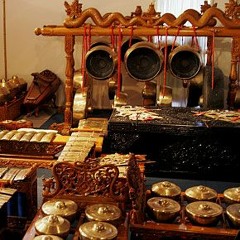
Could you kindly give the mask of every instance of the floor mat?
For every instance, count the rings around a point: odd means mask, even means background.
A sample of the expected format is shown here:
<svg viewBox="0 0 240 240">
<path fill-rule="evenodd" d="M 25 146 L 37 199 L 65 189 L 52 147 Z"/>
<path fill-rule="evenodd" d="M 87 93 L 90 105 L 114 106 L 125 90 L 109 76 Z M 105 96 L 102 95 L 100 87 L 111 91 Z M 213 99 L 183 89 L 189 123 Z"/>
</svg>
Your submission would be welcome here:
<svg viewBox="0 0 240 240">
<path fill-rule="evenodd" d="M 60 123 L 64 122 L 64 114 L 62 113 L 56 113 L 54 114 L 45 122 L 39 127 L 42 129 L 49 129 L 50 126 L 54 123 Z"/>
<path fill-rule="evenodd" d="M 44 109 L 46 110 L 40 110 L 38 116 L 36 116 L 33 114 L 29 116 L 30 115 L 25 115 L 20 117 L 19 119 L 24 119 L 32 122 L 33 124 L 33 128 L 42 128 L 40 127 L 55 114 L 56 114 L 56 110 L 48 109 Z"/>
</svg>

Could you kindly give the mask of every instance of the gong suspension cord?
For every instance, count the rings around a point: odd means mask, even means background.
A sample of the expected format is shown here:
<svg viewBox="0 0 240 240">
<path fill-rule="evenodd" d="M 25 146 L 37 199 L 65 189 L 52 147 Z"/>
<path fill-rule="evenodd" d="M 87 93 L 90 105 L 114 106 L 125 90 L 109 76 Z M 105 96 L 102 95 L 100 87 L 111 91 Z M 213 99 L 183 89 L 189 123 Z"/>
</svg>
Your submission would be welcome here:
<svg viewBox="0 0 240 240">
<path fill-rule="evenodd" d="M 237 56 L 237 84 L 239 88 L 240 78 L 240 71 L 239 73 L 240 68 L 239 63 L 240 65 L 239 60 L 240 62 L 239 56 Z"/>
<path fill-rule="evenodd" d="M 167 57 L 168 40 L 167 37 L 168 39 L 168 27 L 166 27 L 165 32 L 165 41 L 164 56 L 164 75 L 163 84 L 162 95 L 164 99 L 166 86 L 167 78 L 167 59 L 168 55 Z"/>
<path fill-rule="evenodd" d="M 111 41 L 112 49 L 115 49 L 115 44 L 114 31 L 114 25 L 112 25 L 111 28 Z"/>
<path fill-rule="evenodd" d="M 215 75 L 214 70 L 214 62 L 215 54 L 214 56 L 215 42 L 215 30 L 213 30 L 212 43 L 212 52 L 211 50 L 212 54 L 211 58 L 212 70 L 212 74 L 211 78 L 212 76 L 211 88 L 214 89 L 214 80 L 215 76 L 213 75 Z"/>
<path fill-rule="evenodd" d="M 6 81 L 8 77 L 7 74 L 7 46 L 6 31 L 6 7 L 5 0 L 3 0 L 3 29 L 4 45 L 4 70 L 5 72 L 4 75 Z"/>
<path fill-rule="evenodd" d="M 132 44 L 133 34 L 133 26 L 131 26 L 130 33 L 129 44 L 129 48 L 130 48 Z"/>
<path fill-rule="evenodd" d="M 179 26 L 176 34 L 174 40 L 172 44 L 171 51 L 173 51 L 175 47 L 177 38 L 179 35 L 180 31 L 182 27 L 183 26 Z"/>
<path fill-rule="evenodd" d="M 161 51 L 161 41 L 159 39 L 160 34 L 159 31 L 159 26 L 157 26 L 157 38 L 158 50 Z"/>
<path fill-rule="evenodd" d="M 117 50 L 118 58 L 118 76 L 117 81 L 118 79 L 117 84 L 117 97 L 120 97 L 121 85 L 121 80 L 122 82 L 121 75 L 121 53 L 122 37 L 122 29 L 120 25 L 118 29 L 119 30 L 118 33 L 118 52 Z"/>
<path fill-rule="evenodd" d="M 82 77 L 83 79 L 82 84 L 82 88 L 84 88 L 86 83 L 85 80 L 85 58 L 87 47 L 87 28 L 88 27 L 84 26 L 84 31 L 82 43 L 82 59 L 81 63 Z"/>
<path fill-rule="evenodd" d="M 197 37 L 197 32 L 196 31 L 197 29 L 194 25 L 193 28 L 193 33 L 194 35 L 192 37 L 192 47 L 195 47 L 197 50 L 198 52 L 200 49 Z"/>
<path fill-rule="evenodd" d="M 157 39 L 158 49 L 161 50 L 161 43 L 160 39 L 159 26 L 157 26 Z"/>
<path fill-rule="evenodd" d="M 89 25 L 88 30 L 88 34 L 87 39 L 88 37 L 87 44 L 87 50 L 86 48 L 87 52 L 90 48 L 91 44 L 91 29 L 92 31 L 91 25 Z"/>
<path fill-rule="evenodd" d="M 147 38 L 148 38 L 148 42 L 152 42 L 152 36 L 149 35 Z"/>
<path fill-rule="evenodd" d="M 91 35 L 91 31 L 92 29 L 90 24 L 88 27 L 88 33 L 86 41 L 85 52 L 84 59 L 86 54 L 90 49 L 92 39 Z M 84 83 L 83 87 L 84 86 L 88 85 L 88 74 L 85 74 L 85 77 L 84 80 L 85 78 Z"/>
</svg>

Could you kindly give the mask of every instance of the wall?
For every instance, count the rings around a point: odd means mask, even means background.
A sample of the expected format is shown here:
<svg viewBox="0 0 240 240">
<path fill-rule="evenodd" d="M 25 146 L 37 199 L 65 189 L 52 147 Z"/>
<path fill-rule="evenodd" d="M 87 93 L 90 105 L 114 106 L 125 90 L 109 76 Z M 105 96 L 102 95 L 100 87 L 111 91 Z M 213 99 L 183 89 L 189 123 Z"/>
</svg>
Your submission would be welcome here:
<svg viewBox="0 0 240 240">
<path fill-rule="evenodd" d="M 31 72 L 40 72 L 46 69 L 51 70 L 59 76 L 65 82 L 65 66 L 64 37 L 50 37 L 36 36 L 33 29 L 47 25 L 62 25 L 66 16 L 64 4 L 64 0 L 10 0 L 6 1 L 6 20 L 7 56 L 7 78 L 11 78 L 14 74 L 24 79 L 30 84 L 32 80 Z M 88 0 L 83 0 L 83 9 L 90 7 L 97 8 L 101 14 L 109 12 L 121 12 L 124 16 L 129 15 L 134 12 L 137 5 L 142 6 L 143 11 L 147 11 L 149 5 L 152 1 L 140 0 L 131 0 L 131 4 L 126 0 L 119 1 L 105 0 L 98 1 Z M 223 71 L 226 76 L 229 76 L 230 58 L 230 46 L 229 39 L 216 39 L 216 63 Z M 3 1 L 1 1 L 0 10 L 0 79 L 5 77 L 4 64 L 3 29 Z M 64 105 L 63 85 L 58 91 L 57 102 L 59 106 Z M 81 55 L 79 53 L 80 46 L 77 45 L 75 49 L 76 59 L 76 68 L 78 68 Z M 219 1 L 219 8 L 224 9 L 224 4 Z M 70 3 L 73 1 L 66 1 Z M 136 85 L 139 83 L 133 83 Z"/>
</svg>

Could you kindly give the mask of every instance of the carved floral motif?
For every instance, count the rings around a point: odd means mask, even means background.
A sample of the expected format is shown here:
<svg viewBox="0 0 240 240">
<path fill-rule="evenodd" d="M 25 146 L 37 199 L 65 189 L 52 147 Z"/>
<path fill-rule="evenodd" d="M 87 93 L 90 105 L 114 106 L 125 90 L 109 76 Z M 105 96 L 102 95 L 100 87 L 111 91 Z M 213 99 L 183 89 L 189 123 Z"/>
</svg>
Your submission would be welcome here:
<svg viewBox="0 0 240 240">
<path fill-rule="evenodd" d="M 100 166 L 93 163 L 93 160 L 89 160 L 83 163 L 79 162 L 70 163 L 68 162 L 59 162 L 55 164 L 52 171 L 54 178 L 43 179 L 43 196 L 48 197 L 56 196 L 58 194 L 68 196 L 82 197 L 93 196 L 99 196 L 111 198 L 116 200 L 122 201 L 126 200 L 127 192 L 127 185 L 125 179 L 119 178 L 119 171 L 117 166 L 111 164 L 105 165 Z"/>
<path fill-rule="evenodd" d="M 240 15 L 240 5 L 236 2 L 238 1 L 233 0 L 229 0 L 229 3 L 225 3 L 225 12 L 226 16 L 228 16 L 230 18 L 235 19 L 239 19 Z"/>
</svg>

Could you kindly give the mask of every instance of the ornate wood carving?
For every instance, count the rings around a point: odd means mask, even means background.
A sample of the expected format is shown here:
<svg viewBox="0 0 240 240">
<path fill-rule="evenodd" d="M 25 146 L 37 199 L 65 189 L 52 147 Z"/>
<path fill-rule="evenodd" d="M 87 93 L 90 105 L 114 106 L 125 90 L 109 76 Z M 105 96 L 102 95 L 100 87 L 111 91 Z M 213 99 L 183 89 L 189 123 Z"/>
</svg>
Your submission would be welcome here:
<svg viewBox="0 0 240 240">
<path fill-rule="evenodd" d="M 80 15 L 82 11 L 82 4 L 77 2 L 79 1 L 78 0 L 74 0 L 72 4 L 70 5 L 71 4 L 67 4 L 69 3 L 65 1 L 64 3 L 65 9 L 66 7 L 66 12 L 69 17 L 69 18 L 74 19 L 80 16 Z"/>
<path fill-rule="evenodd" d="M 66 68 L 65 72 L 66 76 L 65 87 L 65 92 L 66 98 L 64 119 L 67 124 L 66 127 L 67 130 L 72 124 L 72 115 L 73 95 L 73 85 L 74 65 L 74 56 L 73 56 L 75 40 L 73 36 L 69 35 L 65 36 L 65 42 L 66 62 Z M 66 129 L 66 134 L 67 136 L 68 132 Z M 64 130 L 63 133 L 65 133 Z"/>
<path fill-rule="evenodd" d="M 50 159 L 42 159 L 26 158 L 19 158 L 11 156 L 12 157 L 0 157 L 1 166 L 5 166 L 8 167 L 10 166 L 15 167 L 20 167 L 18 166 L 25 167 L 31 167 L 36 164 L 38 168 L 42 168 L 51 169 L 56 160 Z"/>
<path fill-rule="evenodd" d="M 46 198 L 54 197 L 73 198 L 77 202 L 86 202 L 91 200 L 96 202 L 100 201 L 112 201 L 119 202 L 124 204 L 128 198 L 128 189 L 126 179 L 122 178 L 119 178 L 119 171 L 117 166 L 111 164 L 107 165 L 97 165 L 92 162 L 77 162 L 72 163 L 66 162 L 58 162 L 54 165 L 52 170 L 53 178 L 43 179 L 43 196 Z"/>
<path fill-rule="evenodd" d="M 132 209 L 130 215 L 130 219 L 134 222 L 138 224 L 142 224 L 144 221 L 145 204 L 146 200 L 146 192 L 143 174 L 141 172 L 136 159 L 133 153 L 129 161 L 127 175 L 127 179 L 129 187 L 129 193 L 130 199 L 132 203 Z"/>
<path fill-rule="evenodd" d="M 238 7 L 234 6 L 234 14 L 229 10 L 226 12 L 230 14 L 225 14 L 222 10 L 218 9 L 215 4 L 212 8 L 207 5 L 202 6 L 202 14 L 197 11 L 193 9 L 189 9 L 183 12 L 180 16 L 176 17 L 170 13 L 165 13 L 162 15 L 156 12 L 153 5 L 151 4 L 147 12 L 143 12 L 141 16 L 138 15 L 130 17 L 126 17 L 121 14 L 122 13 L 116 12 L 108 14 L 102 16 L 98 10 L 94 8 L 89 8 L 82 11 L 72 17 L 72 13 L 65 21 L 64 26 L 68 28 L 77 28 L 83 26 L 86 21 L 90 20 L 94 23 L 93 25 L 105 28 L 110 27 L 113 25 L 120 25 L 125 27 L 134 26 L 140 26 L 152 28 L 152 27 L 161 26 L 166 25 L 164 26 L 173 27 L 184 26 L 185 22 L 190 22 L 192 26 L 200 28 L 208 26 L 212 25 L 211 19 L 217 19 L 221 22 L 224 27 L 229 28 L 240 28 L 240 20 L 235 17 L 230 19 L 229 15 L 232 17 L 238 14 Z M 75 2 L 72 4 L 76 4 L 76 0 Z"/>
<path fill-rule="evenodd" d="M 234 23 L 236 20 L 236 24 L 238 22 L 240 15 L 240 7 L 237 0 L 229 0 L 229 3 L 225 3 L 225 12 L 226 16 L 234 20 Z"/>
</svg>

